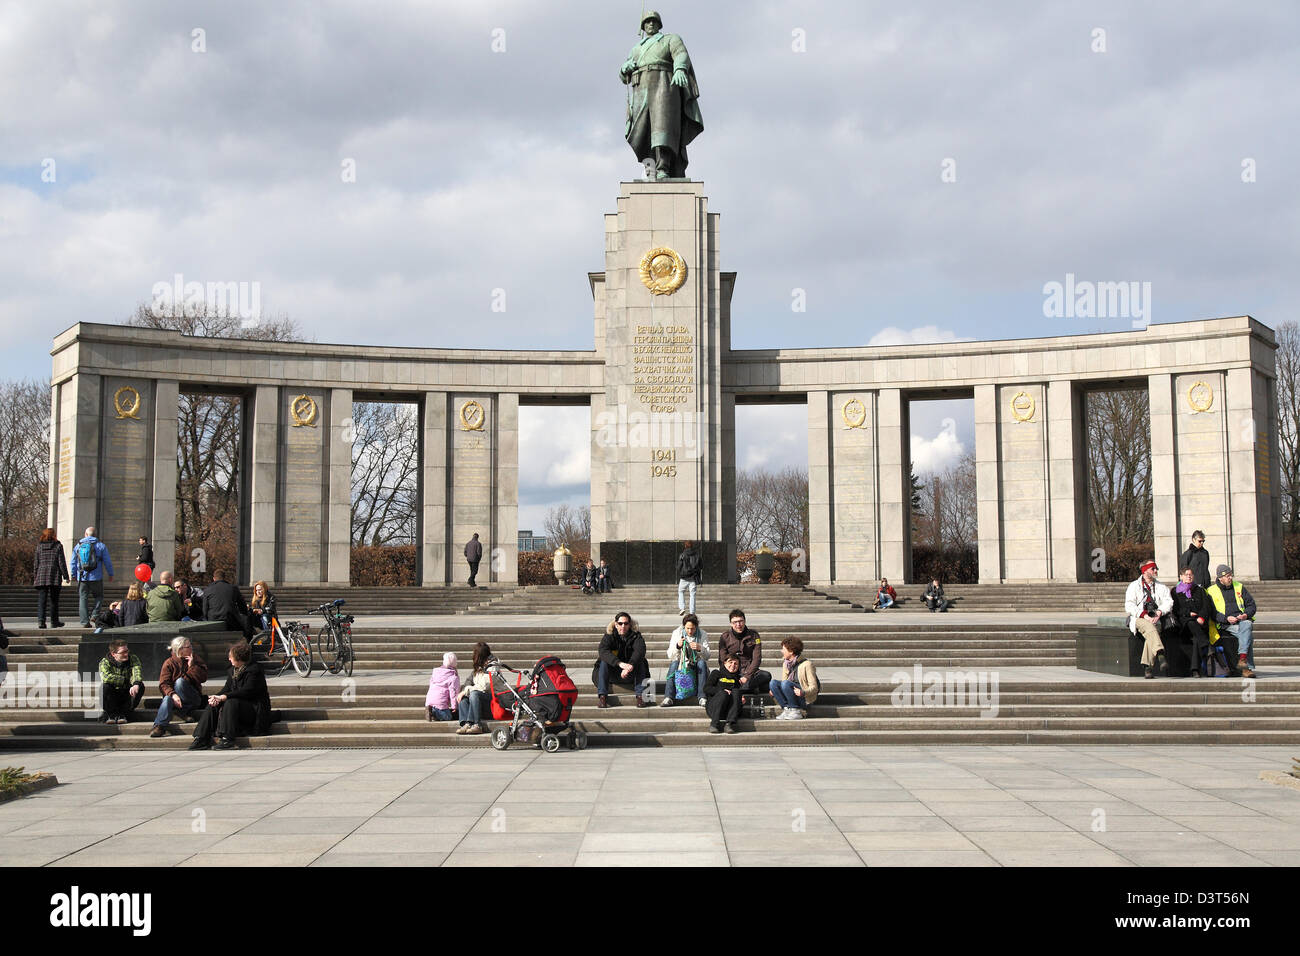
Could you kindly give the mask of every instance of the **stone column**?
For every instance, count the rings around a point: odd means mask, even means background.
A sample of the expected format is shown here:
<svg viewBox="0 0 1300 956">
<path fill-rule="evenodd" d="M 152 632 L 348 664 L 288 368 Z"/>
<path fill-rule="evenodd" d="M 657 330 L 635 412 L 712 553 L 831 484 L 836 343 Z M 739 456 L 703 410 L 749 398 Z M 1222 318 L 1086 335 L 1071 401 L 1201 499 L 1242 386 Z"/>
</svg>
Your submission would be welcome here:
<svg viewBox="0 0 1300 956">
<path fill-rule="evenodd" d="M 57 472 L 57 490 L 50 520 L 71 559 L 71 546 L 81 538 L 86 527 L 96 523 L 98 508 L 100 440 L 101 378 L 98 374 L 80 372 L 56 387 L 55 401 L 57 412 L 53 431 L 54 459 L 53 466 Z"/>
<path fill-rule="evenodd" d="M 156 577 L 165 571 L 175 571 L 175 549 L 177 526 L 178 382 L 172 381 L 155 381 L 154 388 L 156 413 L 154 419 L 153 460 L 153 495 L 150 539 L 154 549 Z"/>
<path fill-rule="evenodd" d="M 132 581 L 139 536 L 151 532 L 154 510 L 155 488 L 153 473 L 155 426 L 157 403 L 153 380 L 131 377 L 104 377 L 99 426 L 102 444 L 99 467 L 99 488 L 96 524 L 99 537 L 108 547 L 117 581 Z M 175 412 L 172 404 L 170 415 L 174 419 Z M 175 461 L 175 445 L 170 450 Z M 175 495 L 174 478 L 171 487 Z"/>
<path fill-rule="evenodd" d="M 1040 581 L 1052 577 L 1050 566 L 1052 529 L 1050 522 L 1048 476 L 1047 411 L 1044 407 L 1046 389 L 1040 384 L 998 385 L 997 407 L 1000 471 L 999 496 L 1001 515 L 1000 535 L 1003 549 L 1001 578 L 1010 581 Z"/>
<path fill-rule="evenodd" d="M 1089 580 L 1088 540 L 1089 532 L 1086 486 L 1086 456 L 1082 441 L 1085 424 L 1082 394 L 1068 381 L 1052 381 L 1047 385 L 1048 478 L 1050 513 L 1049 537 L 1051 552 L 1051 576 L 1053 580 L 1072 582 Z"/>
<path fill-rule="evenodd" d="M 728 583 L 738 583 L 739 579 L 736 558 L 737 543 L 735 525 L 736 520 L 735 407 L 735 393 L 721 393 L 719 397 L 721 439 L 717 465 L 720 472 L 720 500 L 718 504 L 724 553 L 726 558 L 726 579 Z"/>
<path fill-rule="evenodd" d="M 891 583 L 907 581 L 911 575 L 911 536 L 910 531 L 911 505 L 910 459 L 907 450 L 910 435 L 909 410 L 900 389 L 883 389 L 878 392 L 877 421 L 877 451 L 879 466 L 880 539 L 880 576 L 891 579 Z"/>
<path fill-rule="evenodd" d="M 494 458 L 494 497 L 492 546 L 489 550 L 491 581 L 511 585 L 517 584 L 518 526 L 518 475 L 519 471 L 518 394 L 495 395 Z"/>
<path fill-rule="evenodd" d="M 1151 477 L 1155 559 L 1160 569 L 1160 576 L 1166 581 L 1172 581 L 1176 575 L 1182 535 L 1180 525 L 1179 486 L 1175 439 L 1175 418 L 1172 376 L 1168 373 L 1149 375 L 1148 383 L 1151 430 Z M 1220 543 L 1231 532 L 1226 526 L 1226 502 L 1221 502 L 1220 518 L 1212 528 L 1201 528 L 1208 534 L 1218 531 Z"/>
<path fill-rule="evenodd" d="M 450 552 L 451 582 L 465 582 L 468 578 L 468 569 L 463 553 L 466 544 L 476 532 L 484 549 L 478 576 L 485 582 L 491 581 L 492 551 L 501 543 L 495 540 L 494 512 L 497 499 L 493 484 L 496 472 L 494 450 L 497 433 L 497 414 L 492 395 L 487 393 L 456 393 L 450 396 L 450 474 L 448 483 L 451 539 L 448 544 Z"/>
<path fill-rule="evenodd" d="M 327 581 L 332 585 L 346 587 L 350 581 L 351 522 L 351 454 L 355 431 L 353 415 L 353 394 L 351 389 L 331 389 L 329 397 L 329 427 L 324 436 L 327 443 L 326 456 L 329 487 L 327 509 L 328 532 L 327 547 Z"/>
<path fill-rule="evenodd" d="M 283 494 L 279 502 L 278 531 L 280 580 L 285 583 L 320 583 L 328 580 L 329 509 L 331 468 L 329 390 L 313 387 L 302 389 L 281 388 L 281 417 L 279 449 L 280 486 Z"/>
<path fill-rule="evenodd" d="M 1269 400 L 1270 380 L 1252 369 L 1240 368 L 1227 371 L 1225 405 L 1227 462 L 1232 522 L 1232 547 L 1230 564 L 1236 577 L 1246 581 L 1283 576 L 1280 541 L 1275 533 L 1280 521 L 1279 492 L 1273 477 L 1274 470 L 1272 437 L 1276 430 Z M 1211 561 L 1217 563 L 1212 550 Z"/>
<path fill-rule="evenodd" d="M 974 410 L 977 495 L 977 521 L 979 572 L 980 583 L 999 583 L 1002 578 L 1002 553 L 1000 487 L 1000 445 L 996 386 L 991 384 L 974 386 Z"/>
<path fill-rule="evenodd" d="M 607 410 L 604 393 L 596 393 L 590 397 L 590 421 L 591 425 L 590 462 L 591 551 L 593 560 L 598 563 L 602 556 L 609 560 L 609 555 L 602 555 L 600 549 L 607 536 L 606 513 L 605 453 L 607 445 L 616 439 L 617 427 Z M 598 352 L 603 344 L 603 309 L 599 314 Z"/>
<path fill-rule="evenodd" d="M 420 570 L 422 586 L 445 585 L 448 581 L 450 551 L 447 539 L 448 468 L 447 451 L 448 399 L 444 392 L 426 392 L 423 397 L 421 420 L 420 538 L 421 542 Z"/>
<path fill-rule="evenodd" d="M 246 414 L 251 415 L 251 426 L 246 433 L 249 437 L 250 448 L 243 458 L 248 462 L 249 480 L 248 558 L 245 585 L 260 580 L 279 582 L 276 541 L 278 508 L 279 438 L 279 412 L 280 390 L 277 386 L 256 386 L 250 408 L 246 405 Z"/>
<path fill-rule="evenodd" d="M 897 556 L 889 571 L 881 571 L 891 547 L 900 553 L 903 546 L 902 485 L 894 489 L 894 538 L 885 534 L 885 488 L 900 479 L 906 454 L 900 444 L 906 426 L 896 425 L 886 434 L 880 425 L 884 415 L 876 391 L 823 392 L 821 419 L 827 447 L 821 454 L 826 461 L 830 549 L 829 580 L 841 582 L 875 582 L 883 574 L 905 581 L 905 559 Z M 899 400 L 893 412 L 895 422 L 905 410 Z M 890 463 L 884 445 L 891 440 L 895 443 Z"/>
<path fill-rule="evenodd" d="M 834 519 L 831 484 L 831 445 L 829 423 L 830 395 L 825 391 L 811 391 L 807 395 L 809 483 L 809 575 L 811 585 L 825 585 L 831 583 L 834 558 L 834 544 L 832 533 Z"/>
</svg>

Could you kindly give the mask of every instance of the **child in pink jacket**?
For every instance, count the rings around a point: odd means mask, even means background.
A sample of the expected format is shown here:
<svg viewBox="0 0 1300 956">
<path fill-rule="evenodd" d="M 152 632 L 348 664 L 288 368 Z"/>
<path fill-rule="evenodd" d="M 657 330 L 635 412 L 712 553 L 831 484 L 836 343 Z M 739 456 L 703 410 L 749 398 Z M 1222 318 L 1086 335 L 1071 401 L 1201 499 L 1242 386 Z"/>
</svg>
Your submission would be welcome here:
<svg viewBox="0 0 1300 956">
<path fill-rule="evenodd" d="M 457 656 L 452 652 L 446 652 L 443 658 L 443 664 L 432 671 L 425 703 L 428 720 L 448 721 L 456 719 L 456 699 L 459 693 L 460 685 L 457 673 Z"/>
</svg>

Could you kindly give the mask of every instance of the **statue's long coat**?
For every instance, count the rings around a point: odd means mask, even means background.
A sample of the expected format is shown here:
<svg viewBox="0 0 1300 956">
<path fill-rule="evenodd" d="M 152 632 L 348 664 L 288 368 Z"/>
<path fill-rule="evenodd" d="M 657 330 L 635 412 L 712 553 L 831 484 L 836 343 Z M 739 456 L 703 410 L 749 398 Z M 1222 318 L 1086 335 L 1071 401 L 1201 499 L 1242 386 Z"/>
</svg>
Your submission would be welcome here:
<svg viewBox="0 0 1300 956">
<path fill-rule="evenodd" d="M 678 35 L 661 33 L 645 39 L 632 48 L 627 60 L 637 67 L 630 80 L 626 138 L 640 162 L 652 159 L 654 147 L 668 146 L 678 155 L 683 171 L 686 164 L 686 147 L 704 128 L 698 104 L 699 88 L 686 48 Z M 688 80 L 686 88 L 670 84 L 675 69 L 685 70 Z"/>
</svg>

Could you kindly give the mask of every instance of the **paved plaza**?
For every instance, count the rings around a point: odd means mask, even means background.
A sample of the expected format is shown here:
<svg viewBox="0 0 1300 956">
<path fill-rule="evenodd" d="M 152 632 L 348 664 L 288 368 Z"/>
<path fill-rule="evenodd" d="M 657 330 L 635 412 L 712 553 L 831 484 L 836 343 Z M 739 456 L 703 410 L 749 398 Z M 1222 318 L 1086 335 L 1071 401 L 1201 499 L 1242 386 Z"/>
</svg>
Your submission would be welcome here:
<svg viewBox="0 0 1300 956">
<path fill-rule="evenodd" d="M 1288 769 L 1294 748 L 1169 746 L 752 748 L 739 741 L 723 751 L 687 748 L 541 753 L 529 750 L 359 750 L 213 753 L 65 752 L 13 754 L 11 762 L 58 774 L 60 787 L 0 805 L 0 862 L 9 866 L 208 865 L 543 865 L 616 866 L 700 865 L 1251 866 L 1300 864 L 1300 791 L 1261 781 L 1260 771 Z"/>
</svg>

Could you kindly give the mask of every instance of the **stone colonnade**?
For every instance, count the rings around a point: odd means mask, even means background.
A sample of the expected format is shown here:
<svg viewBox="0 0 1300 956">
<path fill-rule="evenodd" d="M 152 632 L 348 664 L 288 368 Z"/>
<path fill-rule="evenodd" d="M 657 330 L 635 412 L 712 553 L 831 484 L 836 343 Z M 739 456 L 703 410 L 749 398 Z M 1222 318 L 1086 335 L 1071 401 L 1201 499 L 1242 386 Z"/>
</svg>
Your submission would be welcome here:
<svg viewBox="0 0 1300 956">
<path fill-rule="evenodd" d="M 732 352 L 723 366 L 724 390 L 745 402 L 772 401 L 796 392 L 808 395 L 810 576 L 814 583 L 910 579 L 910 471 L 908 402 L 917 399 L 973 397 L 980 582 L 1090 581 L 1093 567 L 1106 556 L 1090 543 L 1084 398 L 1089 389 L 1144 388 L 1150 395 L 1155 558 L 1169 581 L 1194 528 L 1206 532 L 1215 563 L 1228 562 L 1245 580 L 1283 576 L 1273 333 L 1249 316 L 1155 326 L 1133 332 L 1040 339 L 865 349 Z"/>
<path fill-rule="evenodd" d="M 242 581 L 347 584 L 350 571 L 351 445 L 354 401 L 408 401 L 419 409 L 418 579 L 427 586 L 463 580 L 462 547 L 475 531 L 484 543 L 486 581 L 517 581 L 519 406 L 530 403 L 587 405 L 591 413 L 592 538 L 635 568 L 663 549 L 654 542 L 692 538 L 716 556 L 710 573 L 734 578 L 735 406 L 741 403 L 808 403 L 810 572 L 813 583 L 907 580 L 910 572 L 910 400 L 965 397 L 974 399 L 980 581 L 1085 581 L 1098 557 L 1090 551 L 1083 407 L 1089 388 L 1146 388 L 1150 395 L 1155 551 L 1167 580 L 1192 529 L 1205 530 L 1212 554 L 1248 580 L 1282 575 L 1275 342 L 1272 331 L 1248 316 L 1169 324 L 1107 334 L 872 348 L 732 350 L 730 331 L 735 274 L 720 269 L 721 222 L 697 181 L 623 182 L 616 211 L 604 217 L 605 271 L 588 273 L 594 307 L 593 351 L 503 351 L 347 346 L 184 337 L 177 333 L 82 322 L 54 338 L 49 519 L 65 543 L 95 523 L 121 566 L 134 555 L 138 534 L 151 534 L 160 569 L 170 568 L 177 523 L 177 400 L 184 391 L 233 394 L 242 400 L 242 458 L 235 476 L 242 520 L 238 574 Z"/>
</svg>

